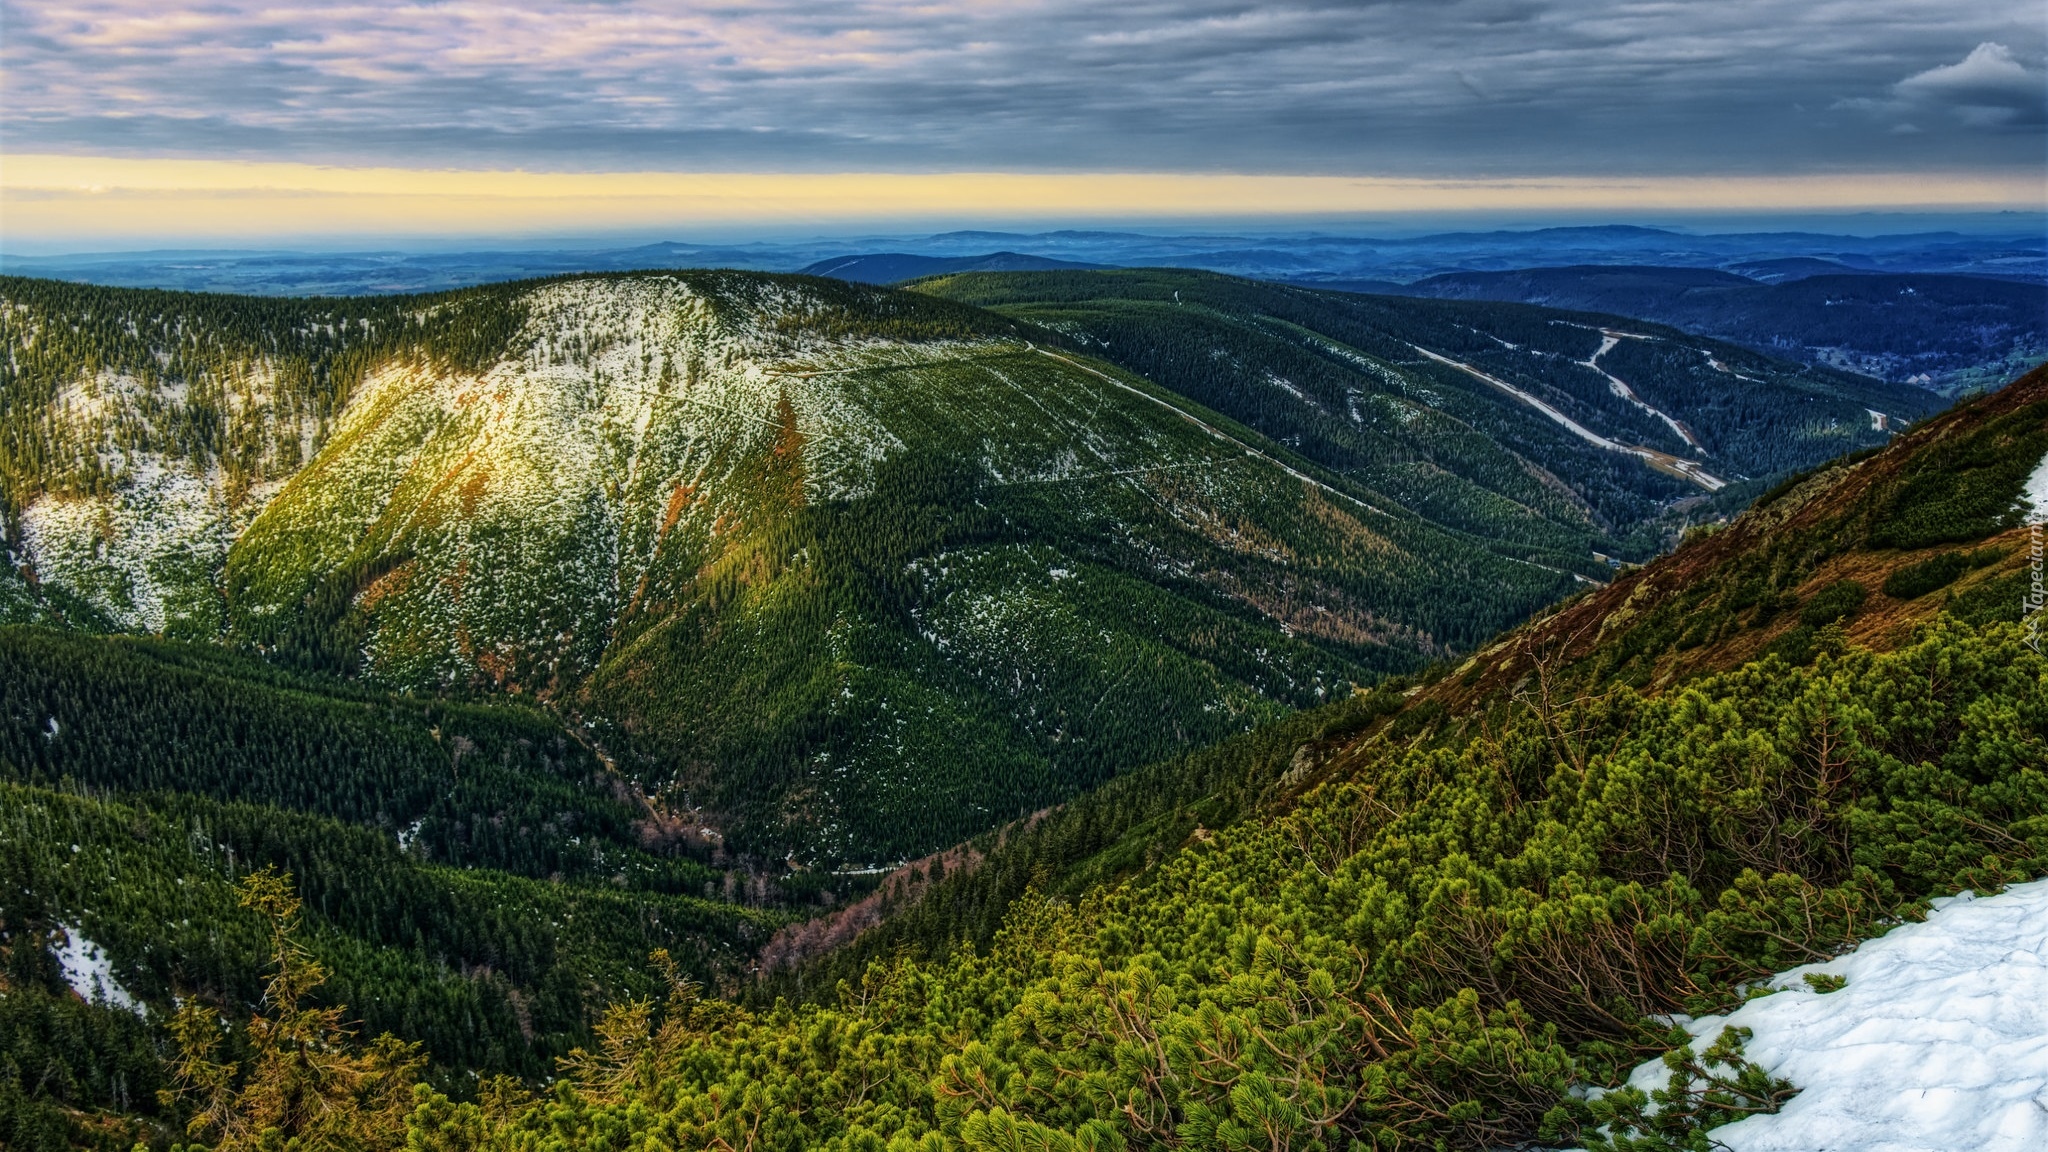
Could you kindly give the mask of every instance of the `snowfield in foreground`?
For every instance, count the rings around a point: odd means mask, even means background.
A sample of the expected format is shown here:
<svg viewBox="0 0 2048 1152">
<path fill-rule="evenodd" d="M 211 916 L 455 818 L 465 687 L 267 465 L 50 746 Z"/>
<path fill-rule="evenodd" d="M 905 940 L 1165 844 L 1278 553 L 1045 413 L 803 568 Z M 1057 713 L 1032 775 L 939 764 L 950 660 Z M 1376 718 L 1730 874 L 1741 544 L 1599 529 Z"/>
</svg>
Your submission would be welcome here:
<svg viewBox="0 0 2048 1152">
<path fill-rule="evenodd" d="M 1701 1044 L 1711 1043 L 1724 1026 L 1748 1027 L 1755 1032 L 1744 1053 L 1750 1060 L 1801 1089 L 1778 1113 L 1750 1118 L 1713 1130 L 1712 1137 L 1733 1152 L 2035 1152 L 2048 1147 L 2048 880 L 2038 880 L 1990 897 L 1959 896 L 1935 901 L 1935 911 L 1922 923 L 1904 925 L 1834 961 L 1792 969 L 1770 982 L 1780 991 L 1749 1002 L 1729 1016 L 1701 1018 L 1686 1025 Z M 1638 1068 L 1630 1082 L 1646 1091 L 1663 1087 L 1670 1073 L 1660 1062 Z M 1838 991 L 1817 994 L 1802 979 L 1808 973 L 1840 975 L 1848 982 Z"/>
</svg>

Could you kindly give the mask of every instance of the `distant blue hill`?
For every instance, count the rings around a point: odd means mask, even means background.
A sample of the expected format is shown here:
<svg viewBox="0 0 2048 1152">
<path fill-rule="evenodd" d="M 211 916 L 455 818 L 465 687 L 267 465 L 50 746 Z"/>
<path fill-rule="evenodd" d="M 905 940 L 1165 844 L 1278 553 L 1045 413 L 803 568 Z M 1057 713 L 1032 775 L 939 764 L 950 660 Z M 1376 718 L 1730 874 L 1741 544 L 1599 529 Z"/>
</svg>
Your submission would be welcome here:
<svg viewBox="0 0 2048 1152">
<path fill-rule="evenodd" d="M 1175 267 L 1381 293 L 1443 273 L 1483 273 L 1584 266 L 1720 269 L 1770 284 L 1867 272 L 1987 276 L 2048 284 L 2048 242 L 2028 217 L 2014 216 L 2010 229 L 1858 235 L 1816 232 L 1697 233 L 1624 224 L 1390 236 L 1339 232 L 1214 231 L 1154 232 L 1066 229 L 1030 233 L 971 229 L 933 234 L 850 234 L 737 242 L 666 242 L 619 247 L 517 245 L 370 251 L 193 250 L 32 255 L 0 252 L 0 273 L 109 285 L 273 295 L 354 295 L 428 291 L 563 273 L 712 267 L 781 272 L 803 270 L 848 280 L 886 283 L 942 273 L 1005 270 L 1036 271 L 1099 267 Z"/>
<path fill-rule="evenodd" d="M 1002 251 L 982 255 L 951 257 L 937 257 L 904 253 L 876 253 L 837 257 L 816 262 L 800 269 L 801 273 L 870 284 L 886 284 L 936 275 L 976 272 L 1100 269 L 1111 265 L 1077 262 Z"/>
<path fill-rule="evenodd" d="M 1870 274 L 1881 270 L 1834 260 L 1812 257 L 1791 257 L 1779 259 L 1761 259 L 1728 265 L 1728 270 L 1765 283 L 1782 283 L 1816 276 Z"/>
<path fill-rule="evenodd" d="M 1760 280 L 1732 272 L 1713 268 L 1599 264 L 1564 267 L 1542 267 L 1497 271 L 1460 271 L 1434 275 L 1409 284 L 1403 294 L 1458 299 L 1512 300 L 1527 303 L 1558 303 L 1553 306 L 1614 312 L 1622 315 L 1645 316 L 1644 306 L 1704 290 L 1756 288 Z"/>
</svg>

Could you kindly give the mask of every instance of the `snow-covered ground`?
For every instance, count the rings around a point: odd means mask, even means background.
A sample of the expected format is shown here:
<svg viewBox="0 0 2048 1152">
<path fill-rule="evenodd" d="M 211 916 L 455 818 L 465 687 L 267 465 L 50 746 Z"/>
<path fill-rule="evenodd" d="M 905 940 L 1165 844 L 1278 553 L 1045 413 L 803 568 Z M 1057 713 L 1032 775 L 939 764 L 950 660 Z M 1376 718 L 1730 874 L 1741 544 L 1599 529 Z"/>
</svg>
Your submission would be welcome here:
<svg viewBox="0 0 2048 1152">
<path fill-rule="evenodd" d="M 235 510 L 228 506 L 219 467 L 200 468 L 162 454 L 137 451 L 126 454 L 123 481 L 111 494 L 87 497 L 43 495 L 26 505 L 21 520 L 23 544 L 39 578 L 62 584 L 125 628 L 160 634 L 172 620 L 189 615 L 190 585 L 201 585 L 225 560 Z"/>
<path fill-rule="evenodd" d="M 140 1013 L 143 1008 L 114 976 L 111 961 L 105 952 L 76 926 L 59 924 L 64 939 L 55 954 L 68 984 L 82 999 Z"/>
<path fill-rule="evenodd" d="M 1733 1152 L 2037 1152 L 2048 1147 L 2048 880 L 2038 880 L 1989 897 L 1962 896 L 1935 901 L 1936 908 L 1923 923 L 1904 925 L 1830 962 L 1793 969 L 1770 982 L 1781 990 L 1751 1001 L 1726 1017 L 1705 1017 L 1686 1025 L 1703 1047 L 1729 1025 L 1753 1029 L 1746 1058 L 1801 1089 L 1777 1114 L 1756 1116 L 1713 1130 L 1712 1137 Z M 1659 1061 L 1639 1067 L 1630 1082 L 1646 1091 L 1663 1086 L 1670 1073 Z M 1816 992 L 1803 979 L 1809 973 L 1845 977 L 1846 985 L 1834 992 Z"/>
<path fill-rule="evenodd" d="M 2041 523 L 2048 522 L 2048 456 L 2044 456 L 2030 476 L 2023 490 L 2023 498 L 2031 509 L 2027 518 L 2029 522 Z"/>
<path fill-rule="evenodd" d="M 237 532 L 259 513 L 316 445 L 317 424 L 306 412 L 280 401 L 274 366 L 262 362 L 209 376 L 204 418 L 194 416 L 192 383 L 104 370 L 78 376 L 59 389 L 42 416 L 59 439 L 59 458 L 95 459 L 109 486 L 94 494 L 65 491 L 39 493 L 20 512 L 22 556 L 37 579 L 63 587 L 98 609 L 120 628 L 159 633 L 181 623 L 206 634 L 218 629 L 218 595 L 212 586 Z M 230 435 L 262 447 L 258 458 L 244 461 L 262 481 L 244 489 L 214 458 L 164 446 L 180 443 L 195 421 L 223 420 Z"/>
</svg>

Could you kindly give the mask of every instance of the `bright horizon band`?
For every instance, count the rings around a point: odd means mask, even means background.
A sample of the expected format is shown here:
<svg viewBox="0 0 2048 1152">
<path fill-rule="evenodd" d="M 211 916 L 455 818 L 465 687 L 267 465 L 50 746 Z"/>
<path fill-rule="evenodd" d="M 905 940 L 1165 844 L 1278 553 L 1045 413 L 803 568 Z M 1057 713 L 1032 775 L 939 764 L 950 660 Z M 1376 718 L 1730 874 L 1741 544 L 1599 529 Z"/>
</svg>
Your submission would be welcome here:
<svg viewBox="0 0 2048 1152">
<path fill-rule="evenodd" d="M 1553 177 L 1450 179 L 1391 177 L 1155 173 L 562 173 L 319 166 L 311 164 L 29 155 L 0 156 L 0 242 L 158 240 L 591 232 L 694 225 L 819 225 L 924 217 L 1024 220 L 1323 216 L 1444 212 L 1686 212 L 1918 210 L 2039 212 L 2048 206 L 2048 189 L 2040 172 L 2010 172 L 1627 178 Z"/>
</svg>

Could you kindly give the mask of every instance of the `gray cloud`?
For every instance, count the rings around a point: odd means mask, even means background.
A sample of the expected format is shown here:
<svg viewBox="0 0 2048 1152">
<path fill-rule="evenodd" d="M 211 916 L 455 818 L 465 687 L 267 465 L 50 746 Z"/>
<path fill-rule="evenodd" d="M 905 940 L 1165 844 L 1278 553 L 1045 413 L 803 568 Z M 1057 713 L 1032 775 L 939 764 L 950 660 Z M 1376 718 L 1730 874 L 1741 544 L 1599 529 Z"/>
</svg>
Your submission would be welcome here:
<svg viewBox="0 0 2048 1152">
<path fill-rule="evenodd" d="M 1653 0 L 1423 0 L 1240 2 L 1229 0 L 1010 0 L 972 5 L 901 1 L 536 0 L 515 5 L 479 0 L 213 0 L 0 0 L 0 125 L 6 148 L 551 168 L 1163 169 L 1396 174 L 1791 172 L 2037 163 L 2040 89 L 2044 31 L 2035 0 L 1730 0 L 1710 5 Z M 1906 114 L 1941 125 L 1905 138 L 1892 131 Z"/>
<path fill-rule="evenodd" d="M 2036 132 L 2048 123 L 2048 72 L 2026 67 L 2004 44 L 1988 42 L 1980 44 L 1959 63 L 1940 66 L 1911 76 L 1896 86 L 1897 92 L 1909 106 L 1947 110 L 1968 127 Z"/>
</svg>

